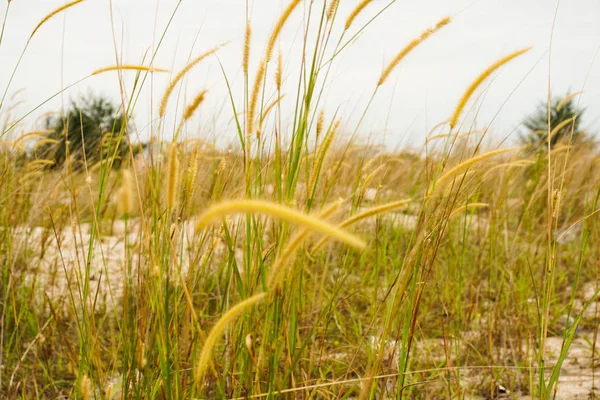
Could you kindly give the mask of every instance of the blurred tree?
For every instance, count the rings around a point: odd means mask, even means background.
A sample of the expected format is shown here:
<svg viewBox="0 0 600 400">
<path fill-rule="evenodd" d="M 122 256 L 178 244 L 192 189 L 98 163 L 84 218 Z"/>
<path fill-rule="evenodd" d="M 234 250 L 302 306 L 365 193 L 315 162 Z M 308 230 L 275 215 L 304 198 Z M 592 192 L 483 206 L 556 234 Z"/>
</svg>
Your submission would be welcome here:
<svg viewBox="0 0 600 400">
<path fill-rule="evenodd" d="M 115 156 L 113 166 L 119 167 L 123 161 L 127 159 L 129 151 L 128 135 L 130 128 L 126 121 L 125 114 L 117 112 L 117 107 L 104 97 L 100 96 L 89 95 L 79 99 L 79 101 L 72 101 L 64 115 L 46 118 L 45 128 L 52 131 L 47 138 L 58 141 L 40 147 L 36 152 L 38 157 L 53 159 L 55 168 L 64 164 L 68 156 L 72 160 L 74 168 L 78 169 L 82 167 L 84 162 L 91 164 Z"/>
<path fill-rule="evenodd" d="M 574 98 L 568 98 L 556 98 L 551 101 L 550 108 L 550 130 L 552 135 L 550 139 L 550 147 L 553 148 L 557 143 L 569 141 L 573 132 L 572 142 L 574 143 L 579 139 L 586 135 L 580 129 L 581 118 L 584 111 L 576 106 Z M 523 124 L 527 128 L 527 132 L 521 135 L 520 142 L 533 150 L 543 150 L 548 148 L 548 103 L 543 103 L 538 106 L 537 110 L 526 118 Z"/>
</svg>

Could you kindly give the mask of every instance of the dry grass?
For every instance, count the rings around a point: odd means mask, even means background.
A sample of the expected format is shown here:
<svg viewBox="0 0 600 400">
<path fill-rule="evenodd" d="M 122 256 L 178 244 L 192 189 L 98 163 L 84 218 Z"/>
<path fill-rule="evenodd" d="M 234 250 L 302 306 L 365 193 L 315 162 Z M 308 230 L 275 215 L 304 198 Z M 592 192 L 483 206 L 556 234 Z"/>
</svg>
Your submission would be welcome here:
<svg viewBox="0 0 600 400">
<path fill-rule="evenodd" d="M 544 399 L 569 396 L 567 379 L 574 371 L 596 377 L 599 307 L 595 300 L 600 286 L 599 241 L 600 157 L 595 149 L 564 141 L 548 152 L 481 146 L 488 131 L 455 131 L 465 107 L 476 90 L 493 72 L 528 49 L 512 53 L 490 66 L 466 89 L 450 121 L 451 132 L 435 134 L 444 121 L 431 131 L 423 152 L 395 151 L 343 141 L 346 116 L 324 112 L 329 63 L 353 47 L 342 40 L 350 26 L 360 33 L 359 15 L 378 2 L 358 1 L 347 18 L 336 22 L 340 2 L 305 2 L 287 1 L 267 40 L 256 71 L 251 71 L 250 57 L 261 44 L 251 34 L 251 21 L 246 24 L 243 51 L 237 64 L 244 77 L 244 93 L 231 93 L 231 115 L 239 141 L 226 150 L 199 139 L 178 141 L 181 129 L 191 124 L 199 106 L 214 100 L 202 90 L 175 120 L 173 131 L 159 123 L 142 153 L 117 156 L 110 143 L 129 140 L 124 131 L 103 132 L 101 160 L 76 169 L 71 153 L 64 163 L 41 151 L 45 144 L 59 143 L 53 132 L 37 129 L 0 145 L 0 396 L 7 398 L 77 398 L 92 399 L 195 398 L 497 398 L 500 386 L 510 388 L 512 395 Z M 282 53 L 278 55 L 273 86 L 266 78 L 280 34 L 300 8 L 314 16 L 311 24 L 302 18 L 307 53 L 313 58 L 284 72 Z M 194 66 L 217 51 L 217 46 L 192 60 L 168 82 L 156 112 L 163 122 L 174 89 Z M 398 53 L 381 74 L 380 85 L 411 50 L 450 21 L 445 18 Z M 121 65 L 96 71 L 120 70 L 159 71 L 151 67 Z M 36 28 L 61 11 L 79 2 L 71 2 L 49 14 Z M 297 101 L 290 111 L 281 102 L 285 95 Z M 135 106 L 137 87 L 123 103 Z M 574 122 L 570 120 L 556 126 L 548 136 Z"/>
</svg>

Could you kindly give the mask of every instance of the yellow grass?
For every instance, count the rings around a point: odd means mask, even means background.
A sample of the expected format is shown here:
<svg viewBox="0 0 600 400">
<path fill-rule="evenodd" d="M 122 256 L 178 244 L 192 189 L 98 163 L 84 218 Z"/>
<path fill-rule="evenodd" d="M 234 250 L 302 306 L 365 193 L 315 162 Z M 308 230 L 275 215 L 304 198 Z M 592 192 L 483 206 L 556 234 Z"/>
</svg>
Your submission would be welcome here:
<svg viewBox="0 0 600 400">
<path fill-rule="evenodd" d="M 435 27 L 426 30 L 418 37 L 414 39 L 405 47 L 401 50 L 387 66 L 383 71 L 378 81 L 377 86 L 383 85 L 393 70 L 400 62 L 409 53 L 420 44 L 432 35 L 451 22 L 451 20 L 449 17 L 445 17 L 436 24 Z"/>
<path fill-rule="evenodd" d="M 531 46 L 514 52 L 498 60 L 481 73 L 471 84 L 460 99 L 450 120 L 450 125 L 451 129 L 455 127 L 466 104 L 474 92 L 481 84 L 485 80 L 495 71 L 499 68 L 515 58 L 523 54 L 531 49 Z"/>
<path fill-rule="evenodd" d="M 57 14 L 77 4 L 82 2 L 84 0 L 77 0 L 70 2 L 60 7 L 59 7 L 48 14 L 39 22 L 33 30 L 31 34 L 29 39 L 31 39 L 41 26 L 50 19 Z"/>
<path fill-rule="evenodd" d="M 197 384 L 201 383 L 208 368 L 213 349 L 217 340 L 222 334 L 229 322 L 236 318 L 241 313 L 263 299 L 266 295 L 266 293 L 260 293 L 240 302 L 228 310 L 215 325 L 211 330 L 207 337 L 195 368 L 194 378 Z"/>
<path fill-rule="evenodd" d="M 97 75 L 106 72 L 112 71 L 127 70 L 144 71 L 153 73 L 156 72 L 170 72 L 166 69 L 152 67 L 141 65 L 131 65 L 117 65 L 105 67 L 94 71 L 91 75 Z"/>
<path fill-rule="evenodd" d="M 283 206 L 279 204 L 261 200 L 232 200 L 219 203 L 211 207 L 199 216 L 196 225 L 196 231 L 200 231 L 214 220 L 225 215 L 235 213 L 259 213 L 276 217 L 311 228 L 313 230 L 332 237 L 358 249 L 363 249 L 367 246 L 361 239 L 338 228 L 326 222 L 288 207 Z"/>
</svg>

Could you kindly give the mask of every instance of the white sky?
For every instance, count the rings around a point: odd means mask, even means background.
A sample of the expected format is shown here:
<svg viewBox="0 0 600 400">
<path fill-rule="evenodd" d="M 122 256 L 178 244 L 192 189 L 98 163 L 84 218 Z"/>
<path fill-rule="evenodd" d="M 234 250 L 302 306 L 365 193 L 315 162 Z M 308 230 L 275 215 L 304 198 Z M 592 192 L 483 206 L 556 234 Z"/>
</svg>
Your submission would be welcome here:
<svg viewBox="0 0 600 400">
<path fill-rule="evenodd" d="M 547 95 L 549 76 L 553 94 L 560 95 L 584 89 L 580 104 L 586 108 L 582 126 L 593 132 L 600 131 L 600 57 L 593 62 L 600 46 L 600 2 L 596 0 L 562 0 L 558 9 L 549 75 L 548 52 L 552 25 L 557 2 L 549 0 L 423 0 L 409 2 L 398 0 L 333 63 L 323 104 L 330 119 L 338 108 L 344 118 L 343 129 L 352 131 L 374 88 L 380 73 L 388 61 L 413 38 L 445 16 L 452 16 L 453 22 L 421 45 L 400 64 L 377 94 L 359 130 L 360 134 L 391 146 L 421 144 L 430 128 L 450 116 L 456 103 L 470 82 L 491 63 L 512 51 L 531 45 L 534 49 L 502 68 L 486 86 L 476 106 L 481 106 L 475 121 L 480 129 L 492 121 L 491 130 L 495 138 L 516 137 L 521 122 Z M 32 39 L 9 89 L 9 96 L 21 88 L 18 98 L 23 103 L 12 113 L 22 115 L 64 87 L 102 67 L 116 64 L 116 53 L 123 63 L 140 64 L 145 51 L 151 53 L 177 2 L 173 0 L 112 0 L 113 20 L 117 46 L 116 52 L 113 39 L 109 0 L 86 0 L 45 23 Z M 245 23 L 245 0 L 183 0 L 160 49 L 154 65 L 178 72 L 193 57 L 222 42 L 231 42 L 218 53 L 241 110 L 243 96 L 241 62 Z M 224 80 L 217 59 L 213 56 L 194 69 L 186 79 L 178 105 L 175 95 L 169 107 L 168 127 L 184 105 L 202 89 L 210 90 L 199 116 L 187 125 L 184 137 L 200 136 L 207 140 L 218 134 L 222 144 L 236 138 Z M 65 3 L 61 0 L 12 0 L 0 49 L 0 88 L 2 92 L 33 28 L 50 11 Z M 297 82 L 302 26 L 310 0 L 304 0 L 304 9 L 298 9 L 285 27 L 278 45 L 284 56 L 287 96 L 284 107 L 291 111 Z M 251 73 L 252 80 L 269 32 L 288 0 L 249 0 L 253 31 Z M 60 109 L 61 103 L 88 91 L 106 94 L 114 100 L 120 99 L 117 73 L 107 73 L 87 79 L 42 107 L 27 118 L 22 130 L 34 127 L 37 116 L 46 111 Z M 154 74 L 134 111 L 136 128 L 147 138 L 152 127 L 150 118 L 156 117 L 157 103 L 168 83 L 171 74 Z M 358 27 L 387 4 L 387 0 L 374 0 L 355 23 Z M 360 0 L 341 0 L 338 24 L 342 25 L 348 13 Z M 125 72 L 126 91 L 130 92 L 135 73 Z M 0 15 L 4 15 L 8 4 L 5 0 L 0 6 Z"/>
</svg>

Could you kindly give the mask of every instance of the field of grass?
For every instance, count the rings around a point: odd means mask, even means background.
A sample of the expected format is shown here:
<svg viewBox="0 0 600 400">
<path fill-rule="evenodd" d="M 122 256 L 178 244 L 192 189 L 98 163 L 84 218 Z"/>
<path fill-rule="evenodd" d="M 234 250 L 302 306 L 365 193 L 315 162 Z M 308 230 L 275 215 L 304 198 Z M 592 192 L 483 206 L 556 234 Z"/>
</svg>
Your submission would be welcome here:
<svg viewBox="0 0 600 400">
<path fill-rule="evenodd" d="M 366 144 L 340 117 L 322 111 L 331 64 L 373 20 L 362 26 L 358 18 L 368 7 L 386 9 L 379 2 L 360 1 L 349 16 L 338 13 L 338 1 L 290 1 L 275 20 L 266 46 L 254 45 L 249 21 L 240 66 L 245 78 L 243 101 L 232 91 L 229 111 L 238 141 L 226 150 L 200 138 L 182 140 L 179 132 L 206 99 L 204 91 L 183 108 L 174 128 L 159 123 L 144 151 L 118 154 L 118 143 L 133 140 L 128 120 L 107 130 L 93 162 L 66 152 L 65 162 L 56 164 L 47 131 L 24 132 L 28 116 L 10 113 L 10 87 L 3 89 L 0 167 L 0 397 L 14 399 L 77 398 L 86 399 L 276 399 L 595 398 L 599 309 L 597 295 L 600 290 L 599 155 L 593 146 L 582 146 L 568 140 L 538 150 L 494 144 L 485 131 L 476 131 L 463 122 L 484 82 L 506 63 L 515 62 L 529 49 L 515 49 L 475 77 L 447 120 L 422 135 L 428 139 L 421 151 L 394 151 Z M 303 62 L 288 73 L 277 50 L 278 37 L 293 13 L 305 13 L 307 20 Z M 200 63 L 218 63 L 219 41 L 203 50 L 182 70 L 174 71 L 153 118 L 161 122 L 185 75 Z M 452 21 L 447 17 L 398 50 L 373 86 L 373 96 L 411 51 L 442 31 Z M 162 72 L 152 64 L 118 65 L 94 72 L 133 70 L 139 77 L 120 106 L 130 116 L 149 74 Z M 59 14 L 81 2 L 76 0 L 52 12 L 33 30 L 32 39 Z M 284 95 L 296 99 L 293 110 L 283 109 L 280 100 Z M 282 79 L 295 82 L 295 92 L 283 93 Z M 260 60 L 255 71 L 249 68 L 249 58 Z"/>
</svg>

